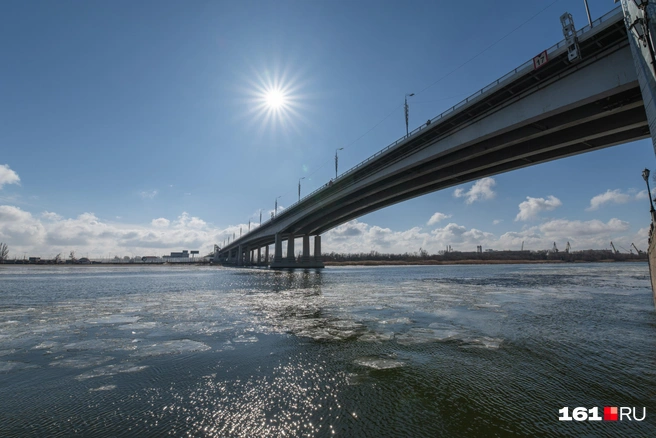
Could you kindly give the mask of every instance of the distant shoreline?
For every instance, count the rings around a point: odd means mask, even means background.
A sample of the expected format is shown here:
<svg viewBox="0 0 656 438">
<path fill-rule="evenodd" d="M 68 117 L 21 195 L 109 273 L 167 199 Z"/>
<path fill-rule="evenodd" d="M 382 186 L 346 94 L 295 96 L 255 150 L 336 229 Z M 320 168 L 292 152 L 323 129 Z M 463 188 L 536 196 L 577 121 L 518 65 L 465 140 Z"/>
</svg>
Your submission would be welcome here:
<svg viewBox="0 0 656 438">
<path fill-rule="evenodd" d="M 486 265 L 515 264 L 564 264 L 573 263 L 577 264 L 584 263 L 626 263 L 647 262 L 647 259 L 640 259 L 618 260 L 611 259 L 595 260 L 582 260 L 570 261 L 558 259 L 550 260 L 448 260 L 444 261 L 434 260 L 418 260 L 414 261 L 392 260 L 331 261 L 324 261 L 325 266 L 422 266 L 445 265 Z M 95 267 L 132 267 L 155 266 L 225 266 L 219 263 L 201 262 L 188 263 L 95 263 L 91 264 L 87 263 L 81 264 L 62 263 L 58 264 L 0 263 L 0 266 L 27 266 L 60 267 L 84 266 Z"/>
<path fill-rule="evenodd" d="M 477 265 L 516 264 L 554 264 L 577 263 L 604 263 L 645 262 L 648 260 L 621 260 L 605 259 L 596 261 L 586 261 L 582 260 L 578 261 L 552 260 L 453 260 L 443 261 L 433 260 L 411 261 L 391 260 L 393 261 L 346 261 L 342 262 L 334 261 L 327 261 L 323 263 L 327 266 L 404 266 L 447 265 Z"/>
</svg>

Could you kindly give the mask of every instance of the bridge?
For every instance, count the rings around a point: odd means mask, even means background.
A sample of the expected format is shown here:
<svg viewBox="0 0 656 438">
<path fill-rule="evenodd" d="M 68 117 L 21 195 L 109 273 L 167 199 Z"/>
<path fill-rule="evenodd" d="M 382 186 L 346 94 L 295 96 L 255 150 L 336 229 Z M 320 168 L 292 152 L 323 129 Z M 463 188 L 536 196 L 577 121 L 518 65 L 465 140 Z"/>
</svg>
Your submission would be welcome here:
<svg viewBox="0 0 656 438">
<path fill-rule="evenodd" d="M 215 251 L 214 261 L 234 265 L 268 265 L 272 268 L 323 268 L 321 258 L 321 234 L 341 224 L 376 210 L 425 194 L 496 174 L 649 137 L 651 120 L 656 120 L 654 101 L 654 51 L 650 35 L 649 9 L 640 8 L 630 0 L 622 0 L 623 4 L 579 31 L 575 31 L 569 13 L 561 17 L 565 39 L 375 154 L 284 210 L 260 226 Z M 302 255 L 300 261 L 296 259 L 294 245 L 298 237 L 302 238 Z M 287 242 L 287 255 L 283 258 L 283 241 Z M 269 246 L 274 244 L 272 262 L 269 256 Z"/>
</svg>

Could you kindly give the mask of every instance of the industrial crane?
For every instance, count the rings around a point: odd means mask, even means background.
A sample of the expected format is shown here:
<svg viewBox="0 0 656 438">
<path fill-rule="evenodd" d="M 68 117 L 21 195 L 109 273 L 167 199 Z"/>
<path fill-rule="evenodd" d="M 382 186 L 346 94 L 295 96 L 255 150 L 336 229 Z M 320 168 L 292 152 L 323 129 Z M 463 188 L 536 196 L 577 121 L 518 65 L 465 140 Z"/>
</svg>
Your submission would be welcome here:
<svg viewBox="0 0 656 438">
<path fill-rule="evenodd" d="M 570 243 L 568 240 L 565 250 L 566 253 L 569 253 L 571 248 Z"/>
<path fill-rule="evenodd" d="M 612 240 L 610 243 L 610 244 L 613 249 L 613 251 L 615 254 L 619 254 L 619 252 L 615 247 L 613 244 Z"/>
<path fill-rule="evenodd" d="M 638 255 L 642 255 L 644 252 L 636 247 L 634 243 L 632 243 L 633 248 L 635 248 L 638 254 Z"/>
<path fill-rule="evenodd" d="M 557 253 L 558 251 L 556 244 L 556 242 L 554 242 L 553 245 L 552 251 L 553 253 Z"/>
</svg>

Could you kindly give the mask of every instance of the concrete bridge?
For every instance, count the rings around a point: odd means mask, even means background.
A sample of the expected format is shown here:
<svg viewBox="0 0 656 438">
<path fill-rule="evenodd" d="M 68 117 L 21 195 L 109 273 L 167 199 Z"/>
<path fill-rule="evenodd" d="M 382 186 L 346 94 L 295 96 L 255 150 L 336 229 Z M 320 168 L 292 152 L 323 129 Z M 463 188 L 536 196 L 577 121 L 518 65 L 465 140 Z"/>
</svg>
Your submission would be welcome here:
<svg viewBox="0 0 656 438">
<path fill-rule="evenodd" d="M 649 137 L 651 120 L 656 118 L 652 96 L 654 92 L 653 47 L 650 34 L 649 14 L 629 0 L 622 0 L 624 4 L 576 32 L 567 13 L 561 18 L 565 39 L 377 153 L 289 207 L 275 217 L 215 252 L 215 262 L 239 265 L 268 265 L 272 268 L 321 267 L 321 234 L 341 224 L 376 210 L 425 194 L 485 177 L 532 165 Z M 302 258 L 296 261 L 294 242 L 302 237 Z M 648 37 L 640 36 L 636 29 L 641 21 Z M 287 240 L 287 256 L 283 258 L 282 243 Z M 270 263 L 269 247 L 274 244 L 273 259 Z"/>
</svg>

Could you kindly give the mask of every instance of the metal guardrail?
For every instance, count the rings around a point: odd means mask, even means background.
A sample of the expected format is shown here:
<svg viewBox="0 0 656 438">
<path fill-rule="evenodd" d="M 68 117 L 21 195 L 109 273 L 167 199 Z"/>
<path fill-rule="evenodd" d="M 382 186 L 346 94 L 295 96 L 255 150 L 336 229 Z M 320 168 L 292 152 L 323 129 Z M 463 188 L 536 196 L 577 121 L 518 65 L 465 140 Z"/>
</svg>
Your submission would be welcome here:
<svg viewBox="0 0 656 438">
<path fill-rule="evenodd" d="M 334 184 L 339 180 L 351 174 L 379 156 L 404 142 L 412 136 L 426 129 L 434 123 L 446 118 L 449 115 L 468 104 L 472 103 L 482 96 L 503 83 L 512 79 L 516 79 L 529 71 L 533 71 L 533 59 L 531 59 L 463 100 L 454 105 L 437 116 L 430 120 L 430 124 L 426 123 L 416 128 L 407 135 L 400 138 L 336 177 L 333 181 Z M 577 31 L 577 38 L 593 29 L 595 25 L 601 24 L 617 14 L 621 7 L 619 6 L 605 14 L 593 22 L 591 27 L 589 24 Z M 318 193 L 328 187 L 327 183 L 302 198 L 285 209 L 282 214 L 290 210 Z M 562 40 L 546 50 L 548 55 L 561 48 L 566 46 L 566 41 Z M 252 232 L 256 231 L 259 227 L 252 231 L 243 235 L 234 241 L 233 244 L 242 239 Z M 260 226 L 263 226 L 275 220 L 275 218 L 264 221 Z"/>
</svg>

